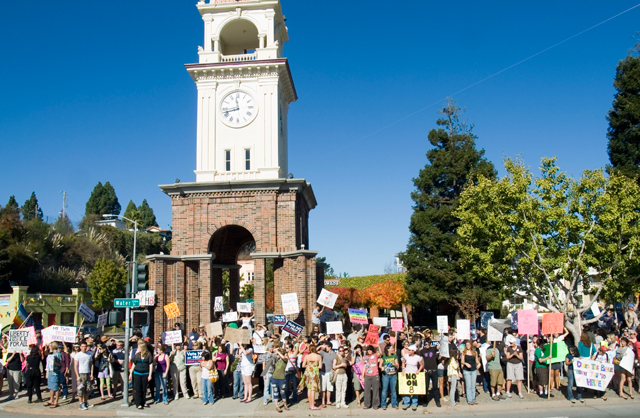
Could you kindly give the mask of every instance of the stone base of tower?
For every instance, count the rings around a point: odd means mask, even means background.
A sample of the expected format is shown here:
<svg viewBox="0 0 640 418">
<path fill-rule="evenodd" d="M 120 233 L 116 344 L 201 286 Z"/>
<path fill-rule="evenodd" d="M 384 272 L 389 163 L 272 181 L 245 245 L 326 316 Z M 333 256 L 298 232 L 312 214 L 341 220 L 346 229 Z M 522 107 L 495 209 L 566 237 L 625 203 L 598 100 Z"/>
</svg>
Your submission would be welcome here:
<svg viewBox="0 0 640 418">
<path fill-rule="evenodd" d="M 316 251 L 309 251 L 308 228 L 308 213 L 317 205 L 311 186 L 304 179 L 276 179 L 265 181 L 242 181 L 219 183 L 181 183 L 159 186 L 171 197 L 173 214 L 171 255 L 149 255 L 150 289 L 156 291 L 156 303 L 153 314 L 151 335 L 157 336 L 163 331 L 172 329 L 174 323 L 181 322 L 187 331 L 215 320 L 214 298 L 223 294 L 222 276 L 226 269 L 229 273 L 229 301 L 234 310 L 239 299 L 240 267 L 237 262 L 238 253 L 247 243 L 256 242 L 250 257 L 254 260 L 254 309 L 256 322 L 265 323 L 267 310 L 266 259 L 273 259 L 274 281 L 274 313 L 282 313 L 281 294 L 297 293 L 301 312 L 297 322 L 310 327 L 312 312 L 317 298 Z M 177 303 L 181 314 L 178 318 L 167 319 L 162 306 L 173 302 Z"/>
</svg>

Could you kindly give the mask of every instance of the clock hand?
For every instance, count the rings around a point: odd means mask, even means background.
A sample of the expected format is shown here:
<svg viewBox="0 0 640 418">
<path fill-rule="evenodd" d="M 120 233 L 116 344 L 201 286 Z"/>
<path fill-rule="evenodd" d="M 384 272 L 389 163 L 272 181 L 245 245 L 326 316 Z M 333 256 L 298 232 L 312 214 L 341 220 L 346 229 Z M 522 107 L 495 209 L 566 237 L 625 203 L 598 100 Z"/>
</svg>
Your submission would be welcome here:
<svg viewBox="0 0 640 418">
<path fill-rule="evenodd" d="M 228 113 L 239 110 L 239 107 L 235 107 L 237 108 L 225 109 L 223 109 L 223 112 Z"/>
</svg>

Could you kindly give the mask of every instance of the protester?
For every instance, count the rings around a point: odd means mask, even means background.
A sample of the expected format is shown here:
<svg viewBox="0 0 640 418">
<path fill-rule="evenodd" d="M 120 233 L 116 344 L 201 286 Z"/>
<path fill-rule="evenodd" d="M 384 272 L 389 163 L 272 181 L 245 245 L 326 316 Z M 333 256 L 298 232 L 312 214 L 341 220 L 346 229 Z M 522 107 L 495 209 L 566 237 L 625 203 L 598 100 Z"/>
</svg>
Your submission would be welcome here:
<svg viewBox="0 0 640 418">
<path fill-rule="evenodd" d="M 630 364 L 634 364 L 633 360 L 635 355 L 632 349 L 628 346 L 629 340 L 625 337 L 620 338 L 620 346 L 618 350 L 618 354 L 616 356 L 617 364 L 614 360 L 615 377 L 618 381 L 618 393 L 621 398 L 628 399 L 624 392 L 625 383 L 628 383 L 629 397 L 634 400 L 633 391 L 633 382 L 632 384 L 633 375 L 630 371 L 622 367 L 621 365 L 626 359 L 626 357 L 631 357 L 631 361 Z"/>
<path fill-rule="evenodd" d="M 202 401 L 203 405 L 214 404 L 215 400 L 213 393 L 213 373 L 215 369 L 215 364 L 212 359 L 211 353 L 208 351 L 204 351 L 201 362 L 200 361 L 201 373 Z"/>
<path fill-rule="evenodd" d="M 199 364 L 189 366 L 189 376 L 193 392 L 193 398 L 199 398 L 199 389 L 201 390 L 200 386 L 201 382 L 201 369 Z M 193 346 L 195 350 L 202 350 L 203 348 L 202 344 L 196 341 Z M 235 389 L 234 392 L 234 399 L 236 399 L 235 394 Z"/>
<path fill-rule="evenodd" d="M 60 372 L 62 365 L 62 358 L 57 342 L 50 342 L 50 353 L 47 358 L 46 363 L 46 370 L 48 374 L 47 382 L 47 386 L 50 391 L 50 400 L 47 404 L 52 408 L 57 408 L 58 406 L 60 387 Z"/>
<path fill-rule="evenodd" d="M 383 410 L 387 410 L 387 394 L 390 393 L 391 406 L 396 409 L 399 409 L 397 392 L 398 378 L 398 370 L 400 367 L 396 353 L 396 349 L 395 345 L 389 344 L 384 347 L 383 355 L 380 359 L 380 368 L 382 375 L 382 384 L 381 405 Z"/>
<path fill-rule="evenodd" d="M 507 397 L 511 398 L 511 387 L 513 382 L 515 381 L 517 385 L 519 398 L 523 400 L 522 387 L 522 382 L 524 379 L 523 362 L 523 352 L 521 347 L 516 344 L 516 339 L 510 335 L 507 339 L 508 346 L 505 350 L 505 355 L 507 359 L 507 372 L 506 395 Z"/>
<path fill-rule="evenodd" d="M 486 354 L 487 364 L 490 380 L 490 385 L 491 399 L 495 401 L 499 401 L 506 398 L 501 393 L 503 387 L 505 383 L 504 376 L 500 360 L 500 352 L 496 347 L 496 342 L 494 342 L 494 346 L 487 349 Z"/>
<path fill-rule="evenodd" d="M 540 338 L 537 342 L 538 343 L 538 347 L 535 352 L 535 357 L 536 361 L 535 364 L 536 380 L 538 383 L 539 397 L 548 396 L 548 387 L 549 373 L 548 366 L 546 362 L 551 359 L 552 356 L 544 357 L 544 353 L 543 349 L 546 342 L 544 339 Z"/>
<path fill-rule="evenodd" d="M 155 374 L 155 388 L 154 405 L 161 401 L 160 395 L 161 397 L 160 391 L 162 391 L 162 402 L 166 405 L 168 405 L 168 396 L 167 381 L 170 365 L 170 357 L 165 352 L 166 346 L 159 343 L 156 347 L 154 358 Z"/>
<path fill-rule="evenodd" d="M 465 382 L 465 387 L 467 403 L 470 405 L 477 405 L 476 398 L 476 390 L 475 388 L 477 376 L 477 370 L 479 362 L 478 354 L 469 340 L 468 339 L 465 343 L 464 349 L 461 354 L 461 359 L 460 361 L 462 365 L 463 375 Z"/>
<path fill-rule="evenodd" d="M 320 376 L 319 376 L 322 365 L 322 358 L 318 353 L 315 345 L 308 346 L 309 353 L 304 358 L 302 366 L 304 372 L 297 389 L 302 389 L 306 388 L 308 393 L 307 394 L 310 410 L 317 410 L 322 409 L 315 405 L 315 393 L 319 393 L 321 390 Z"/>
<path fill-rule="evenodd" d="M 287 403 L 287 393 L 285 374 L 286 366 L 289 360 L 284 350 L 278 348 L 275 352 L 277 359 L 270 382 L 273 399 L 276 411 L 280 413 L 282 410 L 279 405 L 279 400 L 282 400 L 284 410 L 289 410 Z"/>
<path fill-rule="evenodd" d="M 133 359 L 133 368 L 130 369 L 130 374 L 129 378 L 133 383 L 135 403 L 138 409 L 142 409 L 147 406 L 145 400 L 147 388 L 147 384 L 151 381 L 153 375 L 154 359 L 144 341 L 139 340 L 137 346 L 137 352 Z"/>
<path fill-rule="evenodd" d="M 565 364 L 567 367 L 567 376 L 568 380 L 567 391 L 567 398 L 573 403 L 575 403 L 576 399 L 582 403 L 585 401 L 582 398 L 582 388 L 576 384 L 577 397 L 578 398 L 574 399 L 573 394 L 573 386 L 575 382 L 574 365 L 574 359 L 579 357 L 579 353 L 577 347 L 574 346 L 569 349 L 569 354 L 567 354 L 565 360 Z"/>
<path fill-rule="evenodd" d="M 424 366 L 422 356 L 416 355 L 417 347 L 414 345 L 410 345 L 407 349 L 407 354 L 404 355 L 402 359 L 402 371 L 403 375 L 407 373 L 418 373 L 422 371 Z M 411 406 L 412 410 L 417 410 L 418 404 L 418 395 L 404 395 L 403 410 L 407 410 Z"/>
<path fill-rule="evenodd" d="M 334 389 L 332 384 L 333 374 L 334 373 L 332 367 L 337 354 L 333 352 L 331 342 L 326 341 L 319 346 L 318 354 L 322 357 L 322 368 L 320 372 L 321 382 L 321 408 L 332 405 L 331 400 L 331 395 Z"/>
<path fill-rule="evenodd" d="M 434 346 L 431 336 L 432 334 L 429 329 L 428 335 L 425 340 L 424 348 L 420 352 L 423 360 L 425 375 L 425 382 L 427 390 L 427 395 L 425 398 L 425 408 L 428 404 L 429 400 L 429 395 L 431 392 L 431 396 L 435 401 L 436 407 L 441 407 L 439 386 L 438 355 L 440 344 L 436 342 Z M 429 390 L 429 382 L 431 382 L 431 390 Z"/>
<path fill-rule="evenodd" d="M 255 370 L 255 365 L 253 361 L 253 350 L 248 343 L 245 345 L 241 345 L 239 349 L 239 354 L 241 357 L 240 367 L 244 389 L 244 398 L 239 402 L 247 403 L 252 401 L 253 386 L 251 380 L 252 377 Z"/>
<path fill-rule="evenodd" d="M 216 362 L 216 366 L 218 373 L 218 380 L 214 386 L 214 398 L 221 399 L 227 396 L 228 386 L 229 386 L 228 379 L 228 373 L 230 365 L 230 359 L 226 343 L 223 341 L 219 348 L 218 352 L 213 356 Z"/>
<path fill-rule="evenodd" d="M 32 397 L 34 390 L 38 401 L 38 402 L 42 402 L 41 387 L 41 373 L 40 369 L 41 359 L 40 349 L 36 345 L 31 345 L 30 351 L 26 358 L 26 383 L 28 403 L 32 403 Z M 51 405 L 48 401 L 44 406 Z"/>
</svg>

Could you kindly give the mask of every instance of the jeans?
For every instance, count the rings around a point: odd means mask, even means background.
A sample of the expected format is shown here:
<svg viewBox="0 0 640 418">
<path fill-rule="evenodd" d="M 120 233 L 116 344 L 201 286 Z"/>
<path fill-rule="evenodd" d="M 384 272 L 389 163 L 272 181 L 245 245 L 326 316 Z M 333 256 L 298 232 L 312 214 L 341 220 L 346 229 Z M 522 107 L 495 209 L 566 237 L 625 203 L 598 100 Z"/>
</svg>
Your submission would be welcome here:
<svg viewBox="0 0 640 418">
<path fill-rule="evenodd" d="M 213 394 L 213 387 L 212 382 L 208 379 L 203 378 L 201 379 L 202 395 L 202 400 L 203 404 L 209 403 L 212 404 L 216 401 L 215 400 Z"/>
<path fill-rule="evenodd" d="M 573 387 L 575 380 L 575 376 L 573 371 L 568 371 L 567 375 L 568 379 L 567 393 L 567 397 L 570 401 L 574 399 L 573 394 Z M 582 388 L 576 385 L 577 391 L 577 400 L 580 400 L 582 397 Z"/>
<path fill-rule="evenodd" d="M 68 394 L 68 389 L 67 378 L 66 378 L 64 373 L 59 373 L 59 381 L 62 387 L 62 396 L 67 396 Z"/>
<path fill-rule="evenodd" d="M 456 373 L 451 376 L 449 395 L 450 403 L 451 407 L 456 405 L 455 398 L 457 388 L 458 374 Z"/>
<path fill-rule="evenodd" d="M 233 398 L 244 398 L 244 386 L 243 384 L 241 371 L 239 365 L 238 365 L 234 371 L 233 374 Z"/>
<path fill-rule="evenodd" d="M 275 379 L 270 376 L 270 385 L 274 403 L 281 399 L 286 403 L 286 379 Z"/>
<path fill-rule="evenodd" d="M 265 404 L 269 402 L 270 401 L 270 397 L 272 390 L 270 382 L 271 382 L 272 377 L 272 373 L 268 372 L 264 378 L 263 403 Z"/>
<path fill-rule="evenodd" d="M 427 391 L 426 404 L 429 400 L 429 382 L 431 379 L 431 390 L 433 393 L 433 398 L 438 405 L 440 401 L 440 396 L 438 378 L 438 373 L 437 369 L 435 370 L 425 370 L 425 380 Z"/>
<path fill-rule="evenodd" d="M 490 393 L 490 373 L 487 371 L 486 370 L 483 374 L 483 388 L 485 393 Z"/>
<path fill-rule="evenodd" d="M 286 389 L 287 390 L 286 395 L 287 404 L 289 404 L 289 395 L 290 395 L 289 391 L 290 383 L 292 383 L 292 403 L 298 403 L 297 376 L 295 371 L 285 373 Z"/>
<path fill-rule="evenodd" d="M 348 377 L 346 373 L 342 374 L 338 374 L 336 377 L 336 384 L 335 388 L 336 398 L 336 406 L 340 405 L 342 407 L 346 407 L 346 393 L 348 385 Z"/>
<path fill-rule="evenodd" d="M 472 371 L 463 371 L 463 373 L 465 384 L 467 403 L 475 402 L 476 398 L 476 388 L 475 390 L 477 375 L 477 370 Z"/>
<path fill-rule="evenodd" d="M 392 375 L 382 374 L 382 384 L 381 405 L 383 408 L 387 407 L 387 392 L 390 390 L 391 404 L 394 408 L 398 406 L 397 393 L 397 374 Z"/>
<path fill-rule="evenodd" d="M 162 402 L 167 403 L 168 401 L 167 382 L 167 378 L 163 376 L 163 372 L 159 372 L 155 371 L 155 392 L 154 401 L 159 404 L 160 400 L 160 390 L 162 390 Z"/>
</svg>

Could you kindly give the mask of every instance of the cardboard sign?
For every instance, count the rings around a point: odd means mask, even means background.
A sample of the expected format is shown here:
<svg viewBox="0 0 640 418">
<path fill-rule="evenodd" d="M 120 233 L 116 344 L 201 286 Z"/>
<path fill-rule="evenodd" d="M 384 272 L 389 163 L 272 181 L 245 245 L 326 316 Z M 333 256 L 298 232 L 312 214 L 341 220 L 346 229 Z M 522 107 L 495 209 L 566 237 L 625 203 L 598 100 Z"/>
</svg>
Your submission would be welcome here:
<svg viewBox="0 0 640 418">
<path fill-rule="evenodd" d="M 179 329 L 174 331 L 169 331 L 165 332 L 165 335 L 164 342 L 166 345 L 181 344 L 182 342 L 182 333 Z"/>
<path fill-rule="evenodd" d="M 30 327 L 23 327 L 22 329 L 29 331 L 29 345 L 37 345 L 38 343 L 35 332 L 35 328 L 32 326 Z"/>
<path fill-rule="evenodd" d="M 76 339 L 77 329 L 76 327 L 52 326 L 46 328 L 41 331 L 42 338 L 43 340 L 43 344 L 47 344 L 53 341 L 75 343 Z"/>
<path fill-rule="evenodd" d="M 223 302 L 223 297 L 221 296 L 216 296 L 214 300 L 214 312 L 222 312 L 224 311 Z"/>
<path fill-rule="evenodd" d="M 338 297 L 338 295 L 329 291 L 325 289 L 322 289 L 321 293 L 316 302 L 323 306 L 333 309 Z"/>
<path fill-rule="evenodd" d="M 470 321 L 465 319 L 459 319 L 456 323 L 457 332 L 456 334 L 456 338 L 460 340 L 468 340 L 471 338 Z"/>
<path fill-rule="evenodd" d="M 232 343 L 245 344 L 249 344 L 251 339 L 251 331 L 248 329 L 238 329 L 227 327 L 225 331 L 224 339 L 229 342 Z"/>
<path fill-rule="evenodd" d="M 443 357 L 448 358 L 450 357 L 448 336 L 443 336 L 440 341 L 440 344 L 439 355 Z"/>
<path fill-rule="evenodd" d="M 352 370 L 358 379 L 360 383 L 362 388 L 364 388 L 364 363 L 361 361 L 352 365 Z"/>
<path fill-rule="evenodd" d="M 626 351 L 625 355 L 621 358 L 620 363 L 620 367 L 630 372 L 633 376 L 634 372 L 634 362 L 635 356 L 633 351 L 632 348 L 631 348 Z"/>
<path fill-rule="evenodd" d="M 377 325 L 370 325 L 368 329 L 368 334 L 367 332 L 366 338 L 364 342 L 367 345 L 371 345 L 375 347 L 377 347 L 379 343 L 379 326 Z"/>
<path fill-rule="evenodd" d="M 166 314 L 168 319 L 171 319 L 176 318 L 180 316 L 180 311 L 178 306 L 176 302 L 174 302 L 164 306 L 164 310 Z"/>
<path fill-rule="evenodd" d="M 194 365 L 198 365 L 202 359 L 202 357 L 204 350 L 189 350 L 185 352 L 185 364 L 188 366 Z"/>
<path fill-rule="evenodd" d="M 564 313 L 549 313 L 543 315 L 542 326 L 542 334 L 546 335 L 555 334 L 564 334 Z"/>
<path fill-rule="evenodd" d="M 439 334 L 447 334 L 449 330 L 448 321 L 448 316 L 437 316 L 437 329 Z"/>
<path fill-rule="evenodd" d="M 238 321 L 238 313 L 234 311 L 235 312 L 232 312 L 224 313 L 222 319 L 223 322 L 234 322 Z"/>
<path fill-rule="evenodd" d="M 492 342 L 496 341 L 497 342 L 502 341 L 503 335 L 503 333 L 489 323 L 489 325 L 487 329 L 487 341 Z"/>
<path fill-rule="evenodd" d="M 9 330 L 9 334 L 7 344 L 7 353 L 23 353 L 29 351 L 29 330 L 23 329 L 17 330 Z"/>
<path fill-rule="evenodd" d="M 99 315 L 97 321 L 97 326 L 98 328 L 103 327 L 107 325 L 108 315 L 109 314 L 101 314 L 103 315 Z"/>
<path fill-rule="evenodd" d="M 283 327 L 283 331 L 285 331 L 297 337 L 301 334 L 303 330 L 303 326 L 289 320 L 288 319 L 286 323 Z"/>
<path fill-rule="evenodd" d="M 392 331 L 401 332 L 403 329 L 403 319 L 399 318 L 401 319 L 392 319 L 391 322 Z"/>
<path fill-rule="evenodd" d="M 368 324 L 367 311 L 365 310 L 353 309 L 349 308 L 348 311 L 349 311 L 350 321 L 352 323 L 364 324 Z"/>
<path fill-rule="evenodd" d="M 601 391 L 605 391 L 614 375 L 614 365 L 580 358 L 575 358 L 573 362 L 576 385 L 580 387 Z"/>
<path fill-rule="evenodd" d="M 551 354 L 552 358 L 545 364 L 554 363 L 560 363 L 565 361 L 566 356 L 569 352 L 567 345 L 563 340 L 557 343 L 553 343 L 552 351 Z M 550 344 L 545 344 L 543 348 L 544 352 L 544 358 L 549 357 L 550 353 Z"/>
<path fill-rule="evenodd" d="M 426 387 L 425 372 L 421 372 L 419 373 L 400 373 L 398 376 L 399 389 L 398 391 L 399 395 L 426 395 Z"/>
<path fill-rule="evenodd" d="M 489 311 L 481 311 L 480 314 L 480 323 L 481 327 L 487 329 L 489 324 L 493 319 L 494 317 L 494 313 Z"/>
<path fill-rule="evenodd" d="M 374 317 L 373 320 L 373 324 L 382 327 L 387 327 L 388 325 L 388 318 L 384 317 Z"/>
<path fill-rule="evenodd" d="M 223 333 L 222 322 L 219 321 L 217 322 L 210 323 L 205 326 L 205 331 L 207 336 L 210 337 L 214 337 L 223 335 Z"/>
<path fill-rule="evenodd" d="M 342 322 L 340 321 L 333 321 L 329 322 L 326 322 L 326 328 L 327 334 L 342 334 L 343 332 Z"/>
<path fill-rule="evenodd" d="M 298 314 L 300 310 L 298 302 L 297 293 L 291 293 L 287 294 L 281 294 L 282 306 L 284 315 L 291 315 Z"/>
<path fill-rule="evenodd" d="M 237 303 L 237 312 L 242 313 L 251 313 L 252 310 L 251 303 Z"/>
<path fill-rule="evenodd" d="M 95 313 L 93 310 L 83 303 L 81 303 L 78 312 L 87 322 L 93 322 L 95 319 Z"/>
<path fill-rule="evenodd" d="M 277 326 L 281 326 L 285 325 L 287 320 L 285 315 L 274 315 L 274 325 Z"/>
<path fill-rule="evenodd" d="M 601 315 L 601 311 L 597 303 L 598 302 L 594 302 L 591 307 L 591 310 L 594 316 L 594 317 L 598 317 Z"/>
<path fill-rule="evenodd" d="M 539 330 L 538 324 L 538 314 L 537 310 L 518 310 L 517 316 L 518 318 L 518 334 L 523 335 L 537 335 Z"/>
<path fill-rule="evenodd" d="M 136 297 L 140 302 L 140 306 L 154 306 L 155 304 L 155 290 L 146 290 L 144 291 L 140 291 L 136 293 Z"/>
</svg>

